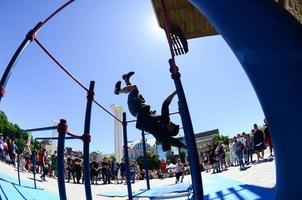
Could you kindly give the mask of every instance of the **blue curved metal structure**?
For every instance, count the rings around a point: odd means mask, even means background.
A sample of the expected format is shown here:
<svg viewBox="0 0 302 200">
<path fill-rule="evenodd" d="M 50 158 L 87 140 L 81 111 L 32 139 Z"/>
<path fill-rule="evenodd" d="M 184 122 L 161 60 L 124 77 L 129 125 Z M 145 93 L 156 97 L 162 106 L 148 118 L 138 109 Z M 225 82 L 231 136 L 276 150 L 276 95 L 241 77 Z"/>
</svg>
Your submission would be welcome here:
<svg viewBox="0 0 302 200">
<path fill-rule="evenodd" d="M 253 86 L 258 97 L 269 125 L 275 149 L 277 182 L 276 187 L 276 199 L 302 199 L 302 192 L 301 188 L 302 172 L 293 168 L 293 166 L 301 166 L 302 160 L 298 159 L 301 145 L 301 129 L 300 125 L 302 120 L 302 26 L 291 14 L 281 7 L 273 0 L 230 0 L 226 1 L 218 0 L 190 0 L 208 19 L 225 40 L 233 51 L 247 74 Z"/>
</svg>

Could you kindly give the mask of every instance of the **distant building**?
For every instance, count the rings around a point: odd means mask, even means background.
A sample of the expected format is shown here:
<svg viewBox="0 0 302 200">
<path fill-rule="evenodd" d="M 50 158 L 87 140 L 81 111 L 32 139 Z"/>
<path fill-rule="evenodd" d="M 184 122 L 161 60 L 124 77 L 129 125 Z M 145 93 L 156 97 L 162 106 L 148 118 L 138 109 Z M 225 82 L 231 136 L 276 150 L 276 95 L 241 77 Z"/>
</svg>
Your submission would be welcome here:
<svg viewBox="0 0 302 200">
<path fill-rule="evenodd" d="M 75 151 L 70 147 L 65 147 L 65 149 L 64 153 L 65 157 L 69 157 L 73 159 L 76 158 L 82 158 L 83 156 L 83 155 L 82 151 Z"/>
<path fill-rule="evenodd" d="M 106 157 L 102 152 L 96 151 L 94 151 L 90 153 L 89 156 L 89 160 L 91 161 L 102 162 L 104 157 Z"/>
<path fill-rule="evenodd" d="M 217 129 L 213 129 L 215 130 L 211 130 L 199 133 L 195 133 L 196 144 L 199 155 L 201 155 L 201 151 L 202 152 L 206 151 L 209 144 L 212 144 L 213 140 L 213 139 L 215 136 L 219 136 L 219 130 Z M 167 152 L 163 152 L 162 150 L 161 143 L 157 143 L 157 148 L 156 146 L 158 156 L 159 156 L 160 161 L 162 159 L 166 160 L 168 156 L 169 157 L 172 157 L 176 155 L 179 155 L 180 152 L 185 152 L 187 156 L 187 154 L 186 149 L 181 148 L 179 149 L 172 148 L 171 150 Z M 180 140 L 184 143 L 185 143 L 185 141 L 184 137 L 179 137 Z"/>
<path fill-rule="evenodd" d="M 143 144 L 142 140 L 138 141 L 133 141 L 129 143 L 128 144 L 128 149 L 129 159 L 131 159 L 136 160 L 138 157 L 143 156 Z M 156 140 L 152 138 L 153 139 L 146 139 L 146 151 L 149 152 L 156 153 Z"/>
<path fill-rule="evenodd" d="M 55 152 L 52 152 L 51 144 L 51 140 L 47 140 L 43 139 L 45 140 L 41 140 L 41 143 L 40 141 L 42 148 L 46 149 L 46 150 L 50 156 L 52 154 Z"/>
<path fill-rule="evenodd" d="M 219 130 L 217 129 L 213 129 L 215 130 L 204 131 L 206 132 L 196 133 L 195 135 L 196 143 L 199 155 L 201 155 L 201 153 L 207 150 L 208 150 L 208 145 L 211 145 L 215 136 L 219 136 Z"/>
</svg>

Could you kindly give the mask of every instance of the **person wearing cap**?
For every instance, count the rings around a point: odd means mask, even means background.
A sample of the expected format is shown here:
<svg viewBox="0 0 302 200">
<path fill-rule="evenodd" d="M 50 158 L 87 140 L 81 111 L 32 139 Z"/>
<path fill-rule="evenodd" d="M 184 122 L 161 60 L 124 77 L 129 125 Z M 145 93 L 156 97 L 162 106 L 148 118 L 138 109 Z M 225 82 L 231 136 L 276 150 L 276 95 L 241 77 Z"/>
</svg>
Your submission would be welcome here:
<svg viewBox="0 0 302 200">
<path fill-rule="evenodd" d="M 122 76 L 127 86 L 121 89 L 121 80 L 116 83 L 114 92 L 117 96 L 121 93 L 128 94 L 128 105 L 130 113 L 135 117 L 137 117 L 136 128 L 148 132 L 154 136 L 156 140 L 162 143 L 162 147 L 163 151 L 167 151 L 171 149 L 171 146 L 182 148 L 187 148 L 179 139 L 172 137 L 177 135 L 179 131 L 179 126 L 170 121 L 169 112 L 169 106 L 171 102 L 176 94 L 176 91 L 170 94 L 163 102 L 161 111 L 161 115 L 157 115 L 155 111 L 150 111 L 150 105 L 145 104 L 145 100 L 140 93 L 137 86 L 130 83 L 130 78 L 135 72 L 130 72 Z"/>
</svg>

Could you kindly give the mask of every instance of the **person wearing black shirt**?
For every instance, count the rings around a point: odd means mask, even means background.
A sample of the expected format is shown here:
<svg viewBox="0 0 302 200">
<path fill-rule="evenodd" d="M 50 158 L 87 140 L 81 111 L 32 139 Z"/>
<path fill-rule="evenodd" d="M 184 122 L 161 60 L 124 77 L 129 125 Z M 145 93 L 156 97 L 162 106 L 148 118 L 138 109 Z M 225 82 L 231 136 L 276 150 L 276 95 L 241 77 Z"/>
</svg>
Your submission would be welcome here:
<svg viewBox="0 0 302 200">
<path fill-rule="evenodd" d="M 257 158 L 257 162 L 260 162 L 260 159 L 263 159 L 264 155 L 264 147 L 265 149 L 264 142 L 264 135 L 262 131 L 258 128 L 257 124 L 254 124 L 254 128 L 255 132 L 253 136 L 254 142 L 254 151 L 256 152 Z M 260 154 L 261 152 L 261 156 Z"/>
<path fill-rule="evenodd" d="M 272 140 L 270 135 L 268 125 L 266 119 L 264 119 L 264 132 L 265 142 L 269 147 L 270 153 L 269 158 L 272 158 L 273 156 L 272 152 L 273 148 Z"/>
<path fill-rule="evenodd" d="M 121 81 L 118 81 L 115 86 L 115 95 L 122 93 L 128 94 L 128 107 L 131 114 L 135 117 L 137 117 L 136 126 L 139 130 L 143 130 L 153 135 L 157 141 L 161 142 L 163 151 L 167 151 L 171 149 L 171 146 L 182 148 L 187 148 L 179 139 L 172 137 L 177 135 L 179 131 L 179 126 L 170 121 L 169 112 L 169 106 L 171 102 L 176 94 L 176 92 L 171 93 L 165 100 L 162 105 L 161 115 L 157 115 L 155 111 L 150 111 L 150 105 L 145 104 L 145 100 L 140 93 L 136 85 L 132 85 L 130 82 L 130 78 L 135 72 L 129 72 L 128 74 L 124 74 L 123 78 L 127 86 L 121 89 Z"/>
</svg>

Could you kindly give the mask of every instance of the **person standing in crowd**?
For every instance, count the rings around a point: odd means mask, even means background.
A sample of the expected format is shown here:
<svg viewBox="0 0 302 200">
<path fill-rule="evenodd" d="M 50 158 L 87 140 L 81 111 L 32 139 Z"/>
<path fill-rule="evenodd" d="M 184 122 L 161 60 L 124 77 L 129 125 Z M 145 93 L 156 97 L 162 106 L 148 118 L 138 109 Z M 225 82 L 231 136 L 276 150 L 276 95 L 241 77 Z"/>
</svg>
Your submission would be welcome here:
<svg viewBox="0 0 302 200">
<path fill-rule="evenodd" d="M 135 171 L 136 175 L 134 176 L 136 176 L 136 180 L 140 180 L 141 176 L 141 170 L 139 165 L 135 160 L 135 167 L 136 165 Z"/>
<path fill-rule="evenodd" d="M 4 161 L 4 140 L 3 135 L 4 134 L 0 133 L 0 160 L 3 161 Z"/>
<path fill-rule="evenodd" d="M 246 139 L 247 141 L 246 135 L 247 135 L 244 131 L 240 137 L 242 144 L 243 142 L 244 147 L 243 152 L 244 164 L 247 164 L 248 162 L 248 158 L 246 146 Z"/>
<path fill-rule="evenodd" d="M 230 153 L 229 146 L 226 146 L 225 149 L 226 159 L 225 157 L 226 162 L 226 166 L 229 167 L 231 166 L 230 157 Z"/>
<path fill-rule="evenodd" d="M 251 137 L 248 133 L 246 143 L 247 159 L 247 164 L 253 163 L 253 153 L 254 149 L 253 151 L 253 145 L 254 147 L 253 142 Z"/>
<path fill-rule="evenodd" d="M 56 177 L 57 175 L 57 153 L 55 150 L 54 153 L 51 157 L 51 161 L 50 172 L 50 176 Z"/>
<path fill-rule="evenodd" d="M 15 141 L 10 139 L 8 139 L 7 142 L 8 148 L 8 152 L 10 160 L 10 165 L 11 163 L 14 167 L 15 165 L 15 152 L 16 148 Z"/>
<path fill-rule="evenodd" d="M 226 154 L 223 146 L 222 141 L 219 141 L 218 146 L 217 144 L 216 151 L 217 151 L 220 162 L 220 165 L 219 170 L 224 171 L 222 170 L 227 170 L 226 162 L 225 158 L 226 160 Z"/>
<path fill-rule="evenodd" d="M 26 145 L 25 147 L 24 145 L 23 156 L 25 159 L 25 169 L 29 171 L 30 171 L 29 164 L 30 164 L 31 156 L 31 152 L 30 147 Z"/>
<path fill-rule="evenodd" d="M 25 167 L 25 161 L 23 157 L 23 155 L 21 152 L 19 155 L 19 169 L 22 173 L 23 172 L 26 170 Z"/>
<path fill-rule="evenodd" d="M 96 184 L 97 186 L 98 175 L 100 167 L 99 163 L 98 163 L 95 161 L 93 161 L 90 165 L 90 170 L 91 180 L 91 184 Z M 105 181 L 104 184 L 106 184 Z"/>
<path fill-rule="evenodd" d="M 208 151 L 209 153 L 209 158 L 210 164 L 211 166 L 213 171 L 212 174 L 215 174 L 216 172 L 216 165 L 215 167 L 216 160 L 215 155 L 215 151 L 210 147 Z"/>
<path fill-rule="evenodd" d="M 69 158 L 67 158 L 67 163 L 65 167 L 65 169 L 67 173 L 67 182 L 69 183 L 71 178 L 71 174 L 73 166 L 72 160 L 69 156 Z"/>
<path fill-rule="evenodd" d="M 236 151 L 235 140 L 236 139 L 232 138 L 230 140 L 229 146 L 230 154 L 230 158 L 231 166 L 237 166 L 238 164 L 238 157 L 236 155 Z"/>
<path fill-rule="evenodd" d="M 177 184 L 179 182 L 180 176 L 181 178 L 180 182 L 183 182 L 184 176 L 184 164 L 182 163 L 180 158 L 178 158 L 177 161 L 175 168 L 176 179 L 175 183 Z"/>
<path fill-rule="evenodd" d="M 118 177 L 118 175 L 120 167 L 119 163 L 115 161 L 113 161 L 113 177 L 115 181 L 115 184 L 119 184 Z"/>
<path fill-rule="evenodd" d="M 109 159 L 107 163 L 108 163 L 107 168 L 107 183 L 110 184 L 111 184 L 111 181 L 113 176 L 113 172 L 111 159 Z"/>
<path fill-rule="evenodd" d="M 42 168 L 42 172 L 41 179 L 45 181 L 45 178 L 46 172 L 48 173 L 49 168 L 48 168 L 47 164 L 49 163 L 46 163 L 47 159 L 46 153 L 46 149 L 44 147 L 42 150 L 42 162 L 41 164 Z M 35 170 L 37 169 L 32 169 Z"/>
<path fill-rule="evenodd" d="M 166 176 L 166 173 L 167 165 L 165 160 L 163 158 L 160 163 L 160 169 L 162 174 L 162 178 L 163 180 Z"/>
<path fill-rule="evenodd" d="M 125 175 L 126 167 L 124 162 L 122 158 L 121 162 L 122 161 L 120 164 L 120 169 L 121 183 L 122 184 L 125 178 Z"/>
<path fill-rule="evenodd" d="M 108 165 L 107 158 L 104 158 L 102 163 L 101 161 L 101 172 L 104 185 L 105 184 L 109 183 L 108 182 Z"/>
<path fill-rule="evenodd" d="M 42 156 L 43 158 L 42 153 L 42 149 L 39 149 L 38 153 L 37 156 L 38 154 L 37 165 L 38 169 L 38 173 L 42 173 L 43 169 L 42 168 Z"/>
<path fill-rule="evenodd" d="M 203 159 L 204 169 L 207 173 L 208 172 L 210 167 L 209 166 L 209 160 L 208 151 L 205 151 L 204 156 L 203 154 Z"/>
<path fill-rule="evenodd" d="M 267 121 L 268 120 L 264 119 L 264 136 L 266 145 L 270 146 L 269 147 L 270 154 L 268 158 L 272 158 L 273 156 L 273 147 L 272 140 L 270 135 L 268 126 Z"/>
<path fill-rule="evenodd" d="M 236 150 L 236 154 L 238 158 L 239 162 L 240 170 L 242 170 L 240 171 L 245 170 L 245 168 L 243 160 L 243 154 L 244 146 L 241 140 L 237 138 L 234 138 Z"/>
<path fill-rule="evenodd" d="M 81 177 L 82 175 L 82 171 L 81 160 L 78 158 L 76 158 L 74 164 L 74 168 L 73 166 L 75 173 L 76 179 L 76 183 L 79 184 L 80 184 Z"/>
<path fill-rule="evenodd" d="M 255 131 L 253 136 L 254 140 L 254 151 L 256 152 L 257 158 L 257 162 L 255 163 L 259 163 L 262 160 L 264 159 L 264 147 L 265 149 L 264 142 L 264 135 L 262 131 L 258 128 L 257 124 L 254 124 L 254 129 Z M 261 152 L 261 156 L 260 154 Z"/>
<path fill-rule="evenodd" d="M 136 165 L 134 161 L 130 161 L 129 166 L 130 175 L 130 179 L 132 183 L 135 183 L 136 167 Z"/>
</svg>

